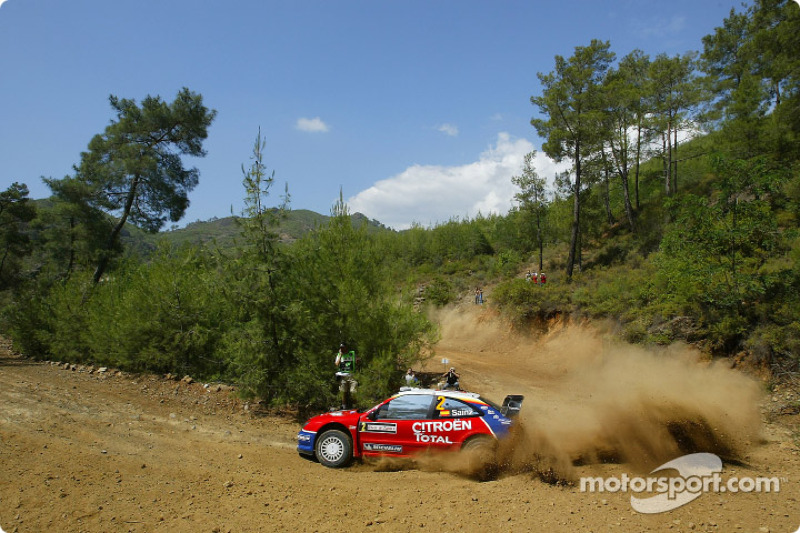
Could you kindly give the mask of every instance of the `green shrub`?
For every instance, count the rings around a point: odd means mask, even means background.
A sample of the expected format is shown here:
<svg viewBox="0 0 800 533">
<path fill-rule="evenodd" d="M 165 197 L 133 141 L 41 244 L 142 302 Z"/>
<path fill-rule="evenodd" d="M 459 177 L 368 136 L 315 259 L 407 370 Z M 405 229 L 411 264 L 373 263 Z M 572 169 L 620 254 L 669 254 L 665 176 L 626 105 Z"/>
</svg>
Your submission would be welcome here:
<svg viewBox="0 0 800 533">
<path fill-rule="evenodd" d="M 42 360 L 50 358 L 51 354 L 51 334 L 53 327 L 53 314 L 47 299 L 47 288 L 33 283 L 29 283 L 18 288 L 15 292 L 12 299 L 4 305 L 0 318 L 1 330 L 10 337 L 14 349 L 30 357 Z"/>
<path fill-rule="evenodd" d="M 442 307 L 452 302 L 455 298 L 455 292 L 452 283 L 441 277 L 435 277 L 426 287 L 424 293 L 426 301 L 438 307 Z"/>
<path fill-rule="evenodd" d="M 497 284 L 492 293 L 494 304 L 500 309 L 502 314 L 516 327 L 523 327 L 534 319 L 546 320 L 562 313 L 570 313 L 571 307 L 569 291 L 563 286 L 554 285 L 550 283 L 544 286 L 538 285 L 519 278 Z"/>
</svg>

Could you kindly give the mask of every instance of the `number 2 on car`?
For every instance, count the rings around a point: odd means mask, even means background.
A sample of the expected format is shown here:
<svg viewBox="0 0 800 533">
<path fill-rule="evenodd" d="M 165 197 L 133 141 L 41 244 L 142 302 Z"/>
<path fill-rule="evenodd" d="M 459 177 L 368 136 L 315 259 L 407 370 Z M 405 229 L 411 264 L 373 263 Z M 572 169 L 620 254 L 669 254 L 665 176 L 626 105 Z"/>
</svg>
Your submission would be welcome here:
<svg viewBox="0 0 800 533">
<path fill-rule="evenodd" d="M 448 416 L 450 415 L 450 411 L 444 409 L 444 404 L 446 400 L 447 399 L 443 396 L 438 396 L 437 398 L 438 402 L 436 406 L 436 410 L 440 412 L 440 416 Z"/>
</svg>

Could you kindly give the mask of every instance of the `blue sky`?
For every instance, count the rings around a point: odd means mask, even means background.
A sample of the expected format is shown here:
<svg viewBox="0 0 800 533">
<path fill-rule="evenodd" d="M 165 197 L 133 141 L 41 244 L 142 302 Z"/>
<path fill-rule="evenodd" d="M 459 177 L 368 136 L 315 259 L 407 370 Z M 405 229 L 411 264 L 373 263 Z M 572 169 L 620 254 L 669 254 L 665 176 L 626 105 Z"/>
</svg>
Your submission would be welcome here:
<svg viewBox="0 0 800 533">
<path fill-rule="evenodd" d="M 203 95 L 205 103 L 219 114 L 209 130 L 206 157 L 186 161 L 200 170 L 200 184 L 190 195 L 191 205 L 180 224 L 241 213 L 243 195 L 241 166 L 248 163 L 259 126 L 267 143 L 265 162 L 275 173 L 274 204 L 288 183 L 292 207 L 328 214 L 341 189 L 351 208 L 396 228 L 508 210 L 515 190 L 509 178 L 521 170 L 523 154 L 542 145 L 529 120 L 538 114 L 529 98 L 540 93 L 536 72 L 551 72 L 556 54 L 571 56 L 575 46 L 588 44 L 593 38 L 609 41 L 618 58 L 638 47 L 652 56 L 662 52 L 673 55 L 701 49 L 701 37 L 714 31 L 733 8 L 740 10 L 740 0 L 619 0 L 527 1 L 425 0 L 215 1 L 193 0 L 0 0 L 0 189 L 16 181 L 27 183 L 33 198 L 50 196 L 40 176 L 59 178 L 71 173 L 92 136 L 103 131 L 113 117 L 108 95 L 140 100 L 149 93 L 171 101 L 183 85 Z M 536 161 L 539 174 L 550 177 L 557 167 L 540 154 Z"/>
</svg>

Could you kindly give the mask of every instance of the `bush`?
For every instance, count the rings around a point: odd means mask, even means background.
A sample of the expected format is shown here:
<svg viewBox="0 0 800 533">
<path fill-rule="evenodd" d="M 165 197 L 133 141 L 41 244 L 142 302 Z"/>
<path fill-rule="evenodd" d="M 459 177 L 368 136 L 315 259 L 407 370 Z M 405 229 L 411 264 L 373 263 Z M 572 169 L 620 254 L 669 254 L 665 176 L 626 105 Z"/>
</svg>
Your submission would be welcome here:
<svg viewBox="0 0 800 533">
<path fill-rule="evenodd" d="M 30 357 L 41 360 L 48 359 L 51 354 L 50 344 L 53 325 L 53 313 L 46 300 L 47 288 L 33 283 L 30 283 L 20 287 L 16 290 L 12 300 L 6 303 L 0 317 L 3 331 L 9 335 L 14 349 Z"/>
<path fill-rule="evenodd" d="M 592 316 L 620 318 L 624 321 L 634 320 L 638 315 L 643 307 L 648 304 L 651 296 L 652 284 L 651 280 L 654 268 L 648 261 L 636 268 L 629 264 L 594 269 L 591 276 L 582 276 L 572 295 L 572 303 Z"/>
<path fill-rule="evenodd" d="M 455 298 L 455 293 L 452 283 L 441 277 L 435 277 L 426 287 L 424 293 L 426 301 L 438 307 L 442 307 L 452 302 Z"/>
<path fill-rule="evenodd" d="M 563 288 L 550 284 L 543 286 L 528 282 L 519 278 L 498 284 L 493 291 L 493 299 L 495 304 L 506 318 L 516 327 L 523 327 L 535 319 L 545 321 L 559 314 L 568 313 L 571 308 L 569 292 Z"/>
</svg>

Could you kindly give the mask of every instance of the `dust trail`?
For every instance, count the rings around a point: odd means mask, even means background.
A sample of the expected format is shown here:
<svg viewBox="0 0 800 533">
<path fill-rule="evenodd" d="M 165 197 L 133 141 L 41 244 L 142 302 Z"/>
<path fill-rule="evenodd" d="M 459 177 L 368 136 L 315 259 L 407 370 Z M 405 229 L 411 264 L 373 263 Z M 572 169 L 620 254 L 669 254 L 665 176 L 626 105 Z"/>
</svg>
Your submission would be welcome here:
<svg viewBox="0 0 800 533">
<path fill-rule="evenodd" d="M 738 458 L 758 436 L 760 423 L 758 407 L 759 388 L 753 380 L 720 364 L 701 364 L 681 353 L 656 355 L 639 348 L 627 347 L 609 347 L 599 358 L 574 369 L 553 396 L 554 403 L 531 407 L 522 419 L 534 452 L 552 462 L 552 468 L 569 478 L 574 462 L 589 463 L 610 461 L 631 463 L 645 471 L 681 455 L 701 451 L 715 453 L 724 458 Z"/>
<path fill-rule="evenodd" d="M 507 393 L 522 393 L 526 396 L 521 415 L 523 432 L 499 451 L 504 468 L 514 471 L 532 469 L 562 479 L 573 479 L 575 465 L 605 462 L 624 462 L 645 471 L 686 453 L 707 451 L 728 459 L 742 457 L 746 449 L 758 439 L 760 430 L 759 398 L 761 393 L 757 382 L 740 372 L 731 370 L 722 361 L 711 363 L 690 347 L 681 344 L 657 350 L 617 343 L 598 329 L 572 325 L 561 325 L 549 334 L 534 338 L 514 334 L 497 319 L 486 313 L 452 311 L 439 315 L 443 337 L 436 350 L 460 366 L 466 387 L 499 400 Z"/>
</svg>

